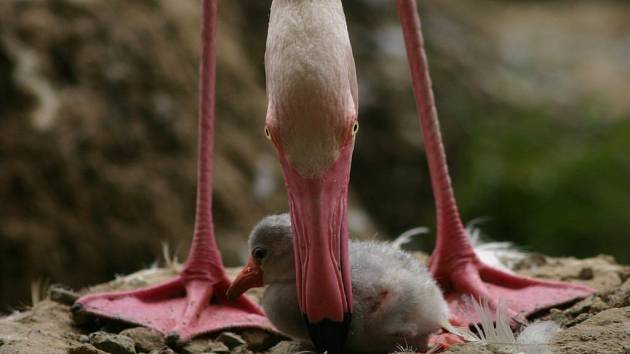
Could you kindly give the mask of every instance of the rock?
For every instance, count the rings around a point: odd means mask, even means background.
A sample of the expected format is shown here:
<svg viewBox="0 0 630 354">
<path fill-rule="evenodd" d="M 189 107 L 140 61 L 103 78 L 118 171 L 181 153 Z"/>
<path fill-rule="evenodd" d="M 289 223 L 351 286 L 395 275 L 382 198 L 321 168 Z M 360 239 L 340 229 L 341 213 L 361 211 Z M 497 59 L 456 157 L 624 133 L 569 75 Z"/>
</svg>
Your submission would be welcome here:
<svg viewBox="0 0 630 354">
<path fill-rule="evenodd" d="M 113 354 L 136 354 L 135 345 L 133 340 L 127 336 L 114 334 L 101 331 L 90 334 L 89 338 L 92 345 L 97 348 L 105 352 Z"/>
<path fill-rule="evenodd" d="M 164 339 L 163 335 L 159 332 L 155 330 L 149 328 L 143 327 L 137 327 L 124 330 L 119 333 L 132 339 L 135 343 L 135 347 L 137 351 L 142 352 L 149 352 L 153 350 L 158 350 L 164 347 Z"/>
<path fill-rule="evenodd" d="M 581 269 L 578 275 L 578 278 L 584 280 L 590 280 L 594 278 L 594 272 L 592 267 L 585 267 Z"/>
<path fill-rule="evenodd" d="M 163 347 L 163 348 L 150 351 L 149 354 L 177 354 L 176 352 L 171 349 L 167 347 Z"/>
<path fill-rule="evenodd" d="M 193 340 L 182 347 L 180 353 L 185 354 L 190 354 L 213 353 L 222 353 L 227 354 L 231 353 L 230 349 L 223 343 L 219 342 L 206 338 L 199 338 Z"/>
<path fill-rule="evenodd" d="M 267 331 L 256 329 L 247 329 L 238 333 L 247 343 L 248 349 L 255 351 L 264 351 L 275 345 L 280 341 L 287 338 L 277 333 L 274 333 Z"/>
<path fill-rule="evenodd" d="M 234 333 L 230 332 L 222 332 L 215 340 L 224 344 L 230 349 L 232 349 L 239 346 L 247 344 L 245 340 L 240 336 Z"/>
<path fill-rule="evenodd" d="M 78 346 L 72 347 L 68 350 L 68 354 L 106 354 L 106 352 L 100 350 L 91 345 L 87 344 L 83 344 Z"/>
<path fill-rule="evenodd" d="M 70 306 L 75 303 L 75 301 L 79 298 L 79 294 L 69 289 L 64 288 L 61 284 L 52 284 L 48 292 L 49 298 L 53 301 Z"/>
<path fill-rule="evenodd" d="M 630 278 L 623 283 L 621 287 L 618 288 L 606 293 L 601 295 L 602 299 L 611 307 L 623 307 L 630 306 Z"/>
<path fill-rule="evenodd" d="M 248 349 L 246 345 L 241 345 L 230 350 L 230 353 L 233 354 L 254 354 L 254 352 Z"/>
<path fill-rule="evenodd" d="M 267 352 L 269 354 L 291 354 L 301 352 L 313 352 L 314 348 L 306 344 L 292 341 L 281 341 Z"/>
<path fill-rule="evenodd" d="M 591 313 L 595 314 L 610 308 L 610 306 L 602 300 L 602 298 L 598 296 L 594 296 L 591 303 L 590 313 Z"/>
<path fill-rule="evenodd" d="M 555 336 L 554 343 L 554 348 L 555 352 L 560 353 L 585 354 L 590 353 L 630 353 L 630 330 L 630 307 L 623 308 L 614 308 L 603 311 L 575 326 L 562 331 Z"/>
</svg>

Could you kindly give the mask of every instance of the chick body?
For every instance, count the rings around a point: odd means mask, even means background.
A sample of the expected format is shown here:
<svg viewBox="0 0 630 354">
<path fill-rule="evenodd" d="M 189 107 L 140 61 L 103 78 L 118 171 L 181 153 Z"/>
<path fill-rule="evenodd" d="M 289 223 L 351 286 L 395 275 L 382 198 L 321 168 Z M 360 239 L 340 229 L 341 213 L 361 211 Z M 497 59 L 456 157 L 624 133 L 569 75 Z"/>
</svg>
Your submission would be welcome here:
<svg viewBox="0 0 630 354">
<path fill-rule="evenodd" d="M 352 278 L 353 312 L 346 350 L 360 352 L 391 352 L 398 346 L 411 346 L 421 350 L 426 349 L 429 335 L 448 324 L 449 310 L 440 290 L 425 267 L 412 256 L 388 243 L 369 241 L 350 241 L 349 248 Z M 263 272 L 263 282 L 268 286 L 263 296 L 262 305 L 270 321 L 282 332 L 293 338 L 308 341 L 308 332 L 298 305 L 291 234 L 291 227 L 289 214 L 267 216 L 252 230 L 249 242 L 250 250 L 265 249 L 265 257 L 260 260 L 260 266 Z"/>
</svg>

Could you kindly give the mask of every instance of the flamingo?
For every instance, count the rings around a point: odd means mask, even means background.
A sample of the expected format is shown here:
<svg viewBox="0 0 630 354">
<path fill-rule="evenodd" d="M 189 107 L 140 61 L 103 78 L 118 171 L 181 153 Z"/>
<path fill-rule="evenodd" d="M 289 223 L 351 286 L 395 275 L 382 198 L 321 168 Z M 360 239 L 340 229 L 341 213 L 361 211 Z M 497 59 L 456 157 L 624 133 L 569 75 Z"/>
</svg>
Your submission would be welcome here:
<svg viewBox="0 0 630 354">
<path fill-rule="evenodd" d="M 457 318 L 462 326 L 477 322 L 479 318 L 471 306 L 470 298 L 487 303 L 495 309 L 501 303 L 512 317 L 518 319 L 543 309 L 570 302 L 590 295 L 595 290 L 582 285 L 520 277 L 483 263 L 475 253 L 462 222 L 449 175 L 445 152 L 443 146 L 424 46 L 420 20 L 415 0 L 397 0 L 397 6 L 410 68 L 414 93 L 423 135 L 437 215 L 437 234 L 436 245 L 429 262 L 431 273 L 443 289 L 452 314 Z"/>
<path fill-rule="evenodd" d="M 342 350 L 352 315 L 352 299 L 347 226 L 347 197 L 351 158 L 358 126 L 358 106 L 356 73 L 341 0 L 274 0 L 272 4 L 265 62 L 267 78 L 268 100 L 265 134 L 275 147 L 283 172 L 289 200 L 298 304 L 309 334 L 318 349 L 336 353 Z M 217 0 L 203 0 L 203 43 L 201 71 L 199 160 L 196 223 L 190 252 L 183 271 L 175 278 L 155 286 L 134 291 L 94 294 L 80 298 L 72 309 L 149 326 L 168 334 L 171 341 L 185 341 L 198 334 L 230 327 L 271 327 L 260 308 L 244 296 L 227 303 L 225 293 L 229 284 L 214 237 L 211 212 L 212 141 L 214 125 L 215 40 Z M 450 309 L 466 322 L 477 321 L 464 308 L 460 294 L 467 294 L 484 299 L 496 307 L 499 296 L 504 299 L 512 315 L 523 314 L 588 295 L 593 290 L 582 286 L 517 277 L 483 264 L 474 253 L 463 228 L 450 182 L 430 82 L 415 0 L 397 0 L 425 142 L 437 210 L 438 232 L 436 248 L 431 258 L 430 270 L 445 291 Z"/>
<path fill-rule="evenodd" d="M 73 306 L 73 312 L 85 312 L 151 327 L 167 335 L 166 339 L 170 342 L 184 342 L 196 335 L 228 328 L 253 327 L 268 329 L 272 327 L 260 308 L 246 297 L 241 297 L 235 301 L 227 301 L 225 293 L 230 284 L 221 260 L 221 256 L 215 240 L 212 219 L 212 174 L 216 63 L 215 47 L 218 0 L 202 0 L 202 54 L 200 70 L 200 92 L 199 103 L 200 111 L 199 128 L 196 217 L 193 239 L 187 260 L 180 274 L 174 278 L 157 285 L 133 291 L 115 292 L 91 294 L 81 297 Z"/>
</svg>

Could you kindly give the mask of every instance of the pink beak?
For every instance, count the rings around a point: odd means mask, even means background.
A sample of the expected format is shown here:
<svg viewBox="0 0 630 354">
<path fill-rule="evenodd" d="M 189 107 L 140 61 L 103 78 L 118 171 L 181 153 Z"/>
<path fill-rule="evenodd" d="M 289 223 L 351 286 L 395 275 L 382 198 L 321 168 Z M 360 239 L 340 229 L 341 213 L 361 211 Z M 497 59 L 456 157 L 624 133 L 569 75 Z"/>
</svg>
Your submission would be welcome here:
<svg viewBox="0 0 630 354">
<path fill-rule="evenodd" d="M 340 352 L 347 336 L 352 310 L 352 293 L 348 252 L 347 209 L 347 193 L 353 144 L 353 140 L 348 142 L 341 149 L 337 159 L 322 176 L 314 178 L 304 178 L 290 164 L 279 149 L 279 157 L 283 170 L 288 194 L 292 228 L 298 301 L 306 320 L 312 342 L 320 349 L 324 348 L 330 352 Z"/>
<path fill-rule="evenodd" d="M 250 255 L 247 265 L 246 265 L 237 276 L 228 289 L 226 293 L 227 299 L 231 301 L 235 300 L 249 289 L 263 286 L 263 271 Z"/>
</svg>

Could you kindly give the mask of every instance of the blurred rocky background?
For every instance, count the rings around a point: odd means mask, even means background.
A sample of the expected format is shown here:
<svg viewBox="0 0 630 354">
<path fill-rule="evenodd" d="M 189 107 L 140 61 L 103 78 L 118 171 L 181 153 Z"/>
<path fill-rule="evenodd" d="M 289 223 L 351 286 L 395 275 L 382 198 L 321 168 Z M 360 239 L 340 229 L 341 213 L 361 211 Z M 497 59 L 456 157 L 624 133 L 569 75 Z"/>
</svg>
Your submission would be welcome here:
<svg viewBox="0 0 630 354">
<path fill-rule="evenodd" d="M 82 287 L 148 266 L 159 258 L 163 241 L 184 258 L 193 227 L 196 165 L 197 83 L 199 8 L 198 0 L 1 0 L 0 5 L 0 312 L 28 304 L 31 284 L 39 279 Z M 492 239 L 513 241 L 525 249 L 552 255 L 584 256 L 605 253 L 630 263 L 630 76 L 630 3 L 625 1 L 425 0 L 420 3 L 436 96 L 457 195 L 464 219 L 486 218 L 481 228 Z M 357 63 L 360 88 L 360 129 L 353 161 L 350 221 L 354 236 L 387 239 L 418 225 L 434 226 L 434 209 L 422 144 L 395 7 L 391 0 L 344 1 Z M 227 265 L 241 264 L 248 230 L 261 216 L 286 211 L 286 196 L 274 152 L 263 135 L 265 103 L 263 56 L 270 1 L 220 1 L 214 212 L 217 235 Z M 420 247 L 430 251 L 434 233 L 423 238 Z"/>
</svg>

